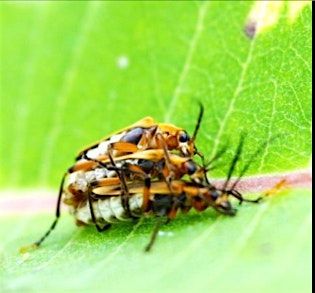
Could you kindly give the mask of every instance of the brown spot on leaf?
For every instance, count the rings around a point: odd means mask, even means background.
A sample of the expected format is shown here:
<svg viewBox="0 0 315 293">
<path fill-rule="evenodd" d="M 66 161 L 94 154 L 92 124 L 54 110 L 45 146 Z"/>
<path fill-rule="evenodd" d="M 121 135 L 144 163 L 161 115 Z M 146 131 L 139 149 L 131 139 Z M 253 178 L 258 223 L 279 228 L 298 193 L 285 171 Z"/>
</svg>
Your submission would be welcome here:
<svg viewBox="0 0 315 293">
<path fill-rule="evenodd" d="M 257 29 L 257 23 L 254 21 L 250 21 L 245 25 L 244 30 L 245 33 L 248 38 L 253 39 L 256 33 Z"/>
</svg>

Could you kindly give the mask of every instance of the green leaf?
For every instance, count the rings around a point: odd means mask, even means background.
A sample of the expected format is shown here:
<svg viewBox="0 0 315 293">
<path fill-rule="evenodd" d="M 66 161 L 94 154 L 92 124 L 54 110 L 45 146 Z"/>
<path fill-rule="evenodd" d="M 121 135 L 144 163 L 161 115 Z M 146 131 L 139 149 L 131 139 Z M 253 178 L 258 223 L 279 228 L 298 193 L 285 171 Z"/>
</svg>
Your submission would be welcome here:
<svg viewBox="0 0 315 293">
<path fill-rule="evenodd" d="M 240 3 L 236 6 L 226 3 L 213 2 L 197 3 L 162 3 L 134 2 L 126 4 L 94 2 L 76 3 L 75 7 L 70 3 L 29 4 L 17 3 L 1 3 L 2 17 L 1 51 L 3 56 L 1 64 L 1 94 L 4 105 L 1 112 L 1 125 L 3 129 L 1 137 L 1 164 L 6 171 L 1 173 L 1 186 L 56 186 L 63 171 L 72 164 L 74 155 L 84 146 L 149 114 L 159 121 L 169 120 L 193 132 L 198 112 L 197 99 L 207 107 L 197 146 L 209 157 L 215 153 L 219 143 L 229 143 L 232 149 L 238 140 L 241 131 L 248 132 L 247 149 L 251 150 L 275 135 L 282 134 L 282 138 L 267 146 L 251 173 L 292 170 L 306 165 L 310 161 L 311 73 L 311 35 L 310 8 L 305 8 L 294 22 L 290 23 L 287 17 L 288 6 L 284 5 L 277 23 L 268 31 L 262 33 L 252 40 L 243 33 L 251 3 Z M 130 61 L 127 68 L 118 64 L 125 58 Z"/>
<path fill-rule="evenodd" d="M 15 188 L 18 195 L 26 188 L 50 187 L 57 191 L 61 175 L 71 165 L 78 150 L 95 140 L 148 115 L 161 122 L 169 121 L 192 132 L 198 115 L 198 101 L 202 102 L 206 110 L 197 142 L 198 147 L 209 159 L 226 143 L 230 150 L 212 176 L 224 177 L 241 133 L 247 133 L 245 150 L 242 160 L 243 165 L 262 142 L 269 143 L 249 170 L 249 174 L 281 173 L 307 167 L 311 157 L 311 10 L 307 3 L 289 2 L 219 2 L 103 2 L 99 1 L 75 2 L 1 2 L 0 6 L 0 91 L 1 97 L 0 120 L 0 188 Z M 104 234 L 95 233 L 94 228 L 80 229 L 74 226 L 70 216 L 63 217 L 59 226 L 42 248 L 23 258 L 15 253 L 20 246 L 37 239 L 50 223 L 51 217 L 47 214 L 0 216 L 2 251 L 0 262 L 0 285 L 6 290 L 52 291 L 87 290 L 114 292 L 172 292 L 176 291 L 217 292 L 310 292 L 310 190 L 293 189 L 257 205 L 243 205 L 235 218 L 220 217 L 212 211 L 182 215 L 162 230 L 167 232 L 158 242 L 149 256 L 143 253 L 155 219 L 145 219 L 137 225 L 122 223 Z M 261 5 L 258 14 L 253 5 Z M 255 23 L 256 35 L 251 35 Z"/>
<path fill-rule="evenodd" d="M 159 237 L 151 253 L 144 253 L 144 246 L 148 243 L 155 219 L 146 219 L 135 225 L 128 223 L 117 224 L 105 233 L 97 233 L 94 227 L 88 228 L 75 227 L 70 216 L 62 217 L 58 227 L 41 248 L 21 257 L 17 252 L 18 248 L 37 239 L 47 228 L 52 219 L 46 215 L 18 216 L 0 219 L 2 246 L 1 264 L 2 270 L 1 278 L 5 290 L 45 292 L 91 291 L 122 292 L 188 292 L 193 290 L 197 292 L 267 292 L 310 292 L 311 287 L 311 237 L 311 198 L 308 190 L 295 190 L 279 194 L 259 205 L 242 205 L 236 217 L 231 218 L 217 215 L 211 210 L 198 214 L 181 215 L 170 224 L 162 228 L 164 235 Z"/>
</svg>

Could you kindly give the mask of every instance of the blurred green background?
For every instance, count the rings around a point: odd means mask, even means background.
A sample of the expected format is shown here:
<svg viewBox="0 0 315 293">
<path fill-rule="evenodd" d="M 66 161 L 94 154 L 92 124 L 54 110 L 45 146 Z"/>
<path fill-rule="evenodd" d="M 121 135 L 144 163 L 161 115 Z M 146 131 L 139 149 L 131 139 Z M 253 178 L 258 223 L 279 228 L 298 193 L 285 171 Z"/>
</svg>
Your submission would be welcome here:
<svg viewBox="0 0 315 293">
<path fill-rule="evenodd" d="M 60 178 L 66 168 L 70 166 L 78 150 L 97 139 L 149 115 L 160 121 L 169 121 L 193 132 L 198 112 L 198 100 L 203 103 L 206 110 L 196 145 L 209 158 L 226 142 L 231 146 L 220 167 L 212 176 L 225 177 L 227 165 L 242 131 L 248 133 L 243 163 L 259 144 L 281 133 L 281 138 L 268 145 L 250 169 L 249 174 L 281 173 L 308 167 L 311 156 L 311 7 L 308 2 L 260 2 L 142 1 L 50 1 L 1 1 L 0 6 L 0 96 L 1 100 L 0 117 L 0 190 L 12 189 L 12 196 L 23 196 L 23 190 L 34 191 L 40 188 L 50 188 L 57 191 Z M 178 291 L 215 292 L 308 292 L 310 288 L 310 232 L 311 199 L 309 189 L 292 189 L 259 206 L 244 206 L 233 220 L 221 217 L 210 211 L 197 215 L 181 216 L 164 230 L 175 234 L 160 239 L 151 255 L 143 255 L 142 249 L 148 239 L 154 220 L 145 220 L 135 227 L 123 223 L 101 236 L 92 229 L 79 229 L 74 226 L 70 217 L 66 216 L 45 246 L 24 259 L 15 253 L 18 247 L 37 238 L 51 222 L 50 214 L 0 216 L 1 252 L 0 269 L 2 290 L 52 291 L 103 290 L 110 292 L 174 292 Z M 256 25 L 256 35 L 252 37 L 249 29 Z"/>
</svg>

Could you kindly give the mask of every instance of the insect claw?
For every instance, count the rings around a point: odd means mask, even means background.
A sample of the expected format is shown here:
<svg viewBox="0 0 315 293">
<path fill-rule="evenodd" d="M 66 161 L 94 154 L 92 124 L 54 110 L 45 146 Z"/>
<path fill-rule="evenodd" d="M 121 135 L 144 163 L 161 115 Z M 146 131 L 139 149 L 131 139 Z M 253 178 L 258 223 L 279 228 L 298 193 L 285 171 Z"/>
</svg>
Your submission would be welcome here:
<svg viewBox="0 0 315 293">
<path fill-rule="evenodd" d="M 230 216 L 236 216 L 237 211 L 238 210 L 234 208 L 232 209 L 227 213 L 226 214 Z"/>
<path fill-rule="evenodd" d="M 256 199 L 252 201 L 255 203 L 260 203 L 263 198 L 262 196 L 261 196 Z"/>
<path fill-rule="evenodd" d="M 151 245 L 149 244 L 148 243 L 145 247 L 144 252 L 148 253 L 148 251 L 149 253 L 151 249 Z"/>
<path fill-rule="evenodd" d="M 30 252 L 31 251 L 35 250 L 40 246 L 36 243 L 34 243 L 32 244 L 20 247 L 19 252 L 21 254 L 25 254 Z"/>
</svg>

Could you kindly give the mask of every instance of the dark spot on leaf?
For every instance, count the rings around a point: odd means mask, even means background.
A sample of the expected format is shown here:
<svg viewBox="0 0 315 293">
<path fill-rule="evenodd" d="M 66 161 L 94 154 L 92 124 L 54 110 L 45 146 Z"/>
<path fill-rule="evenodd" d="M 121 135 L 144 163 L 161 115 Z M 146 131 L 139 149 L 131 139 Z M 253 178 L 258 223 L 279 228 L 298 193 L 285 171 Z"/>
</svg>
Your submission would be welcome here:
<svg viewBox="0 0 315 293">
<path fill-rule="evenodd" d="M 250 21 L 245 25 L 244 30 L 245 33 L 248 38 L 253 39 L 256 33 L 257 25 L 258 24 L 254 21 Z"/>
</svg>

